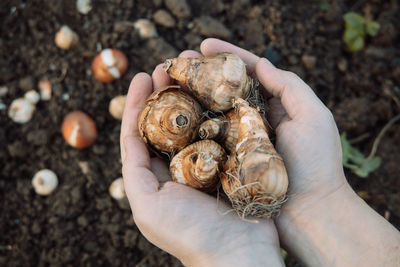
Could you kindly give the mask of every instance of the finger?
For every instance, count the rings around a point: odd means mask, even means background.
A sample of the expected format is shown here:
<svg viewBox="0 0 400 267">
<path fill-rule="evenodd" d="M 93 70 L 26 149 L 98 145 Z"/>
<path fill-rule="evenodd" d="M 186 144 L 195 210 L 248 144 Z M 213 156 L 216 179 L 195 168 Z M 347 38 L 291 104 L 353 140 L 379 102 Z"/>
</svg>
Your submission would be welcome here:
<svg viewBox="0 0 400 267">
<path fill-rule="evenodd" d="M 186 50 L 182 52 L 181 52 L 178 57 L 189 58 L 195 58 L 203 56 L 198 52 L 194 50 Z"/>
<path fill-rule="evenodd" d="M 270 99 L 269 98 L 268 103 L 267 118 L 273 129 L 276 129 L 279 124 L 284 117 L 288 115 L 287 114 L 281 103 L 280 99 L 276 97 L 274 97 Z"/>
<path fill-rule="evenodd" d="M 145 104 L 146 99 L 151 93 L 153 88 L 151 79 L 149 75 L 145 73 L 138 73 L 133 79 L 130 85 L 126 100 L 122 122 L 120 144 L 121 142 L 121 154 L 123 167 L 122 169 L 126 192 L 131 201 L 137 195 L 144 193 L 156 192 L 159 186 L 158 182 L 151 170 L 151 167 L 149 153 L 146 146 L 140 136 L 137 122 L 139 114 Z"/>
<path fill-rule="evenodd" d="M 261 58 L 257 63 L 255 68 L 258 79 L 266 89 L 269 92 L 275 97 L 280 98 L 282 105 L 291 119 L 297 118 L 303 120 L 313 119 L 315 114 L 319 114 L 326 109 L 323 104 L 308 85 L 296 75 L 294 73 L 278 69 L 271 64 L 268 60 Z"/>
<path fill-rule="evenodd" d="M 259 59 L 259 57 L 253 54 L 246 50 L 224 41 L 218 39 L 212 38 L 208 38 L 201 43 L 200 48 L 201 51 L 204 56 L 207 56 L 223 52 L 229 52 L 234 54 L 240 57 L 247 65 L 247 69 L 250 73 L 254 73 L 256 64 Z"/>
<path fill-rule="evenodd" d="M 162 63 L 158 65 L 157 66 L 152 73 L 153 89 L 156 90 L 172 84 L 172 80 L 168 74 L 164 71 L 163 66 L 164 64 Z"/>
</svg>

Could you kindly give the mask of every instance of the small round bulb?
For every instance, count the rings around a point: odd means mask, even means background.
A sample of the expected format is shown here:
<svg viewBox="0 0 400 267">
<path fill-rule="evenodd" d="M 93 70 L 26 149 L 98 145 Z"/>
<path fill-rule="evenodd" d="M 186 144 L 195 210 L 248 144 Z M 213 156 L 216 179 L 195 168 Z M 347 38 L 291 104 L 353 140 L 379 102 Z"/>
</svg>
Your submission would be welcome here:
<svg viewBox="0 0 400 267">
<path fill-rule="evenodd" d="M 101 51 L 94 59 L 92 65 L 92 71 L 95 78 L 100 81 L 104 83 L 108 83 L 120 78 L 126 71 L 128 67 L 128 60 L 125 54 L 121 51 L 117 49 L 109 49 L 109 48 Z"/>
<path fill-rule="evenodd" d="M 71 29 L 67 26 L 65 25 L 60 28 L 60 29 L 56 34 L 55 38 L 55 42 L 58 47 L 62 49 L 67 50 L 74 47 L 77 43 L 79 39 L 78 35 Z"/>
<path fill-rule="evenodd" d="M 139 36 L 143 39 L 146 39 L 158 37 L 158 34 L 155 26 L 150 20 L 146 19 L 138 19 L 134 24 L 135 29 L 139 32 Z"/>
<path fill-rule="evenodd" d="M 18 123 L 25 123 L 29 121 L 32 117 L 35 110 L 35 105 L 31 103 L 28 99 L 24 98 L 17 98 L 12 102 L 8 112 L 9 117 L 15 122 Z"/>
<path fill-rule="evenodd" d="M 115 119 L 120 120 L 122 119 L 124 108 L 126 100 L 126 96 L 124 95 L 119 95 L 121 96 L 117 96 L 112 99 L 109 104 L 109 111 L 110 113 Z"/>
<path fill-rule="evenodd" d="M 73 147 L 78 148 L 85 148 L 93 144 L 97 137 L 97 130 L 96 125 L 93 119 L 89 117 L 86 113 L 79 111 L 75 111 L 68 114 L 64 119 L 62 126 L 62 132 L 63 136 L 67 143 Z"/>
<path fill-rule="evenodd" d="M 126 198 L 126 194 L 124 188 L 123 178 L 121 177 L 113 181 L 109 188 L 109 192 L 112 197 L 117 200 L 121 200 L 125 198 Z"/>
<path fill-rule="evenodd" d="M 57 188 L 58 184 L 58 179 L 55 173 L 52 171 L 48 169 L 45 169 L 41 170 L 35 174 L 32 180 L 32 184 L 34 189 L 37 194 L 42 195 L 48 195 L 50 194 Z"/>
<path fill-rule="evenodd" d="M 38 94 L 35 90 L 31 90 L 27 92 L 26 92 L 24 96 L 24 98 L 28 100 L 30 102 L 35 105 L 36 104 L 39 102 L 40 98 L 39 92 Z"/>
</svg>

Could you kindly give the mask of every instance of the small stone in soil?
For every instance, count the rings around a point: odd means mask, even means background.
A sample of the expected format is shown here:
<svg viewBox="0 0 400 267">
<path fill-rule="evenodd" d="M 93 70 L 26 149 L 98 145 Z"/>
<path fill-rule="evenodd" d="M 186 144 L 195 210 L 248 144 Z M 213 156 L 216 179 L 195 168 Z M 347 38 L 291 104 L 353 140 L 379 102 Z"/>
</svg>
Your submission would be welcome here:
<svg viewBox="0 0 400 267">
<path fill-rule="evenodd" d="M 342 58 L 342 60 L 341 58 L 337 64 L 338 70 L 342 72 L 345 72 L 347 69 L 347 60 L 344 58 Z"/>
<path fill-rule="evenodd" d="M 187 18 L 191 16 L 191 11 L 190 7 L 186 1 L 187 0 L 165 0 L 165 4 L 166 6 L 176 17 L 181 18 Z"/>
<path fill-rule="evenodd" d="M 28 76 L 19 80 L 19 84 L 18 82 L 19 87 L 25 91 L 28 91 L 34 89 L 35 85 L 35 82 L 33 78 L 34 77 Z"/>
<path fill-rule="evenodd" d="M 165 27 L 170 28 L 174 27 L 176 22 L 175 23 L 175 19 L 165 10 L 161 9 L 154 13 L 153 18 L 154 16 L 154 21 L 158 24 Z"/>
<path fill-rule="evenodd" d="M 309 70 L 314 68 L 316 64 L 316 57 L 314 56 L 307 55 L 303 55 L 302 58 L 301 57 L 303 63 L 308 70 L 309 68 Z"/>
<path fill-rule="evenodd" d="M 194 27 L 193 31 L 207 37 L 212 37 L 228 39 L 230 38 L 232 34 L 230 30 L 223 24 L 217 20 L 209 16 L 202 16 L 194 20 Z"/>
</svg>

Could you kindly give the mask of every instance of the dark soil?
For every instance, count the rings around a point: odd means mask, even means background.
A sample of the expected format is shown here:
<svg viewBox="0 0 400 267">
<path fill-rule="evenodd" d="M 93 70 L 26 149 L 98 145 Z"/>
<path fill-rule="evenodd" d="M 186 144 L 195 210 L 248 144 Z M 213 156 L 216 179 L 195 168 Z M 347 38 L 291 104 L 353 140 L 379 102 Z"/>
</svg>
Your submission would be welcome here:
<svg viewBox="0 0 400 267">
<path fill-rule="evenodd" d="M 200 42 L 207 36 L 219 36 L 269 59 L 279 67 L 293 71 L 305 79 L 334 114 L 340 131 L 345 131 L 356 147 L 367 155 L 375 138 L 383 126 L 400 111 L 396 103 L 400 97 L 400 16 L 400 2 L 395 0 L 345 1 L 330 1 L 326 11 L 322 6 L 322 1 L 258 1 L 254 0 L 218 1 L 187 0 L 191 10 L 189 17 L 184 11 L 169 10 L 162 0 L 123 1 L 119 0 L 93 1 L 93 10 L 87 15 L 78 14 L 73 0 L 57 1 L 46 0 L 12 1 L 3 0 L 0 4 L 0 86 L 8 86 L 8 93 L 0 98 L 7 108 L 0 111 L 0 266 L 109 266 L 180 266 L 179 261 L 150 244 L 139 232 L 132 219 L 130 211 L 109 196 L 108 187 L 113 180 L 121 176 L 119 144 L 120 122 L 112 118 L 108 111 L 108 103 L 113 96 L 126 93 L 131 79 L 139 71 L 151 72 L 157 64 L 185 49 L 199 49 Z M 400 229 L 400 124 L 395 124 L 382 139 L 377 153 L 382 159 L 382 166 L 365 180 L 349 172 L 345 172 L 351 184 L 369 204 Z M 87 112 L 97 123 L 99 135 L 95 145 L 85 150 L 76 150 L 65 143 L 60 132 L 61 121 L 68 112 L 77 109 Z M 351 9 L 362 14 L 366 12 L 381 24 L 380 34 L 374 38 L 366 38 L 366 48 L 358 53 L 350 53 L 342 40 L 344 26 L 342 16 Z M 110 84 L 102 84 L 91 77 L 91 61 L 99 49 L 107 47 L 119 48 L 126 53 L 130 61 L 129 69 L 121 79 Z M 50 101 L 40 101 L 31 122 L 20 125 L 12 122 L 7 114 L 10 103 L 29 89 L 36 89 L 37 81 L 45 77 L 49 78 L 53 86 L 53 96 Z M 150 18 L 159 9 L 166 9 L 175 19 L 174 29 L 156 25 L 160 38 L 142 41 L 129 23 L 139 18 Z M 50 168 L 58 174 L 60 184 L 56 192 L 46 198 L 36 195 L 31 185 L 32 176 L 41 168 Z M 80 41 L 77 47 L 68 51 L 62 51 L 54 45 L 54 35 L 62 24 L 67 24 L 79 34 Z M 207 15 L 224 24 L 207 28 L 210 19 Z M 175 0 L 173 4 L 178 7 L 184 0 Z"/>
</svg>

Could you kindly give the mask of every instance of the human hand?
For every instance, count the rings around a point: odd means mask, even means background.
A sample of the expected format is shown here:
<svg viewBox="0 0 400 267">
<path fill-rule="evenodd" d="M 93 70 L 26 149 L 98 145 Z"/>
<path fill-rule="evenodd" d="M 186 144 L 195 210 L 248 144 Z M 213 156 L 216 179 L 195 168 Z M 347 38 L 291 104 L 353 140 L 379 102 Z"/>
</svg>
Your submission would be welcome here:
<svg viewBox="0 0 400 267">
<path fill-rule="evenodd" d="M 331 113 L 317 97 L 309 86 L 293 73 L 275 68 L 270 62 L 245 50 L 216 39 L 207 39 L 202 43 L 201 48 L 202 53 L 207 56 L 220 52 L 231 52 L 239 56 L 246 62 L 248 71 L 258 79 L 272 97 L 267 102 L 267 119 L 275 130 L 276 134 L 276 149 L 283 156 L 290 181 L 288 194 L 289 198 L 281 213 L 281 217 L 285 217 L 285 213 L 298 213 L 317 204 L 321 199 L 343 187 L 347 183 L 343 173 L 340 139 L 337 128 Z"/>
<path fill-rule="evenodd" d="M 310 88 L 295 74 L 275 68 L 270 62 L 234 45 L 215 39 L 206 39 L 201 45 L 201 52 L 206 56 L 221 52 L 231 52 L 241 57 L 245 62 L 250 73 L 258 79 L 272 97 L 268 100 L 267 117 L 276 133 L 276 149 L 283 157 L 289 178 L 288 200 L 283 206 L 279 217 L 275 220 L 281 242 L 288 251 L 308 266 L 323 266 L 327 265 L 348 266 L 393 266 L 400 263 L 400 235 L 398 231 L 369 207 L 356 195 L 347 182 L 343 171 L 341 146 L 338 131 L 332 115 Z"/>
<path fill-rule="evenodd" d="M 153 73 L 152 77 L 144 73 L 137 74 L 132 80 L 127 97 L 122 123 L 121 136 L 121 152 L 125 190 L 131 206 L 134 219 L 136 224 L 144 236 L 155 245 L 175 256 L 188 266 L 283 266 L 276 229 L 272 220 L 264 220 L 254 223 L 243 221 L 234 213 L 222 214 L 231 208 L 221 202 L 217 204 L 217 200 L 206 194 L 186 186 L 172 182 L 169 173 L 167 164 L 158 158 L 151 158 L 147 149 L 139 134 L 137 123 L 138 115 L 142 109 L 146 99 L 154 90 L 170 84 L 172 80 L 168 77 L 159 65 Z M 195 51 L 186 51 L 180 56 L 189 57 L 201 56 Z"/>
</svg>

